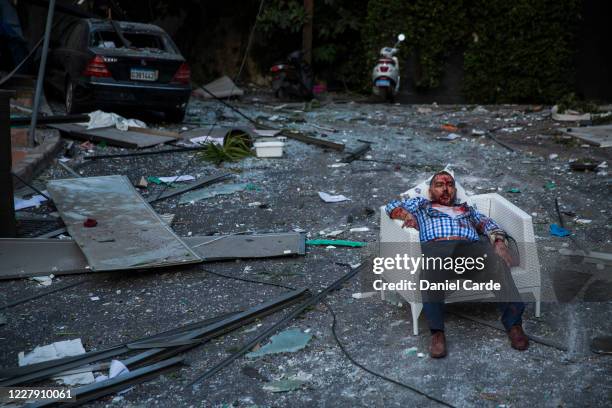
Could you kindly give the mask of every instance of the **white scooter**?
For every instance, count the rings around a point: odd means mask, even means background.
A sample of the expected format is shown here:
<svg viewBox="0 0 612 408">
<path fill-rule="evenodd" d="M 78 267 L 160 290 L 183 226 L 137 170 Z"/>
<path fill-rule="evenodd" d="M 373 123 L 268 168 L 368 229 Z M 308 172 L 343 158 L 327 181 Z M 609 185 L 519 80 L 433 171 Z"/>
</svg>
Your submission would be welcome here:
<svg viewBox="0 0 612 408">
<path fill-rule="evenodd" d="M 399 51 L 397 47 L 405 40 L 405 34 L 398 34 L 398 40 L 393 48 L 385 47 L 380 50 L 380 57 L 372 72 L 373 92 L 375 95 L 384 97 L 386 100 L 392 102 L 400 87 L 400 71 L 398 58 L 394 55 Z"/>
</svg>

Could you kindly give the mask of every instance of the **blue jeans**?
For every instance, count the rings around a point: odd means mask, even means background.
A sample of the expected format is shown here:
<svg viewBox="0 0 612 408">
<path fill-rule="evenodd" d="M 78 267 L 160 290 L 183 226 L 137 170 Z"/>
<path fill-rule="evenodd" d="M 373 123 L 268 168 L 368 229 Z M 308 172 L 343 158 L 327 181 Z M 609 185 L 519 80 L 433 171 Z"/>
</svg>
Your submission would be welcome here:
<svg viewBox="0 0 612 408">
<path fill-rule="evenodd" d="M 510 269 L 507 265 L 495 252 L 489 242 L 479 241 L 475 242 L 465 241 L 436 241 L 421 243 L 422 252 L 425 258 L 469 258 L 485 257 L 485 268 L 481 270 L 473 270 L 458 274 L 453 269 L 444 269 L 434 263 L 428 268 L 423 268 L 420 279 L 425 279 L 431 282 L 443 282 L 447 280 L 468 279 L 478 282 L 493 280 L 501 285 L 501 290 L 493 291 L 500 311 L 502 315 L 501 320 L 507 331 L 513 326 L 522 324 L 522 316 L 525 306 L 515 285 L 511 275 Z M 445 300 L 445 292 L 442 290 L 422 290 L 423 308 L 429 327 L 431 331 L 444 331 Z"/>
</svg>

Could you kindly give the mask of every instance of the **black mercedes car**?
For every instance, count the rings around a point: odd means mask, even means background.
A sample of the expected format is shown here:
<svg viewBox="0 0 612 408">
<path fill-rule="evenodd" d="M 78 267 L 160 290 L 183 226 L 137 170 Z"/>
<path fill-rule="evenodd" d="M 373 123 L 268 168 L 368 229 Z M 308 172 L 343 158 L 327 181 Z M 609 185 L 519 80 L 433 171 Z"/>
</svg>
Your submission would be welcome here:
<svg viewBox="0 0 612 408">
<path fill-rule="evenodd" d="M 54 34 L 49 54 L 46 81 L 48 85 L 61 93 L 64 97 L 67 113 L 76 113 L 96 109 L 109 110 L 131 108 L 164 112 L 167 120 L 175 122 L 183 120 L 191 91 L 189 66 L 172 40 L 165 31 L 155 25 L 147 24 L 96 19 L 77 19 Z"/>
</svg>

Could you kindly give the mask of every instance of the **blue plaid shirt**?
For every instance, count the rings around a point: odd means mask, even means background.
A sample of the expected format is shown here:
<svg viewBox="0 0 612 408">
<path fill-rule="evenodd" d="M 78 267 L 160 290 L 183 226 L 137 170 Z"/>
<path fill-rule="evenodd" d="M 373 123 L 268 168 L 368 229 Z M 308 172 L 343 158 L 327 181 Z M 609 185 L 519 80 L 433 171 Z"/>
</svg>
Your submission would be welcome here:
<svg viewBox="0 0 612 408">
<path fill-rule="evenodd" d="M 504 234 L 503 230 L 490 218 L 479 212 L 475 208 L 464 203 L 460 205 L 467 211 L 456 217 L 452 217 L 443 212 L 439 211 L 432 206 L 430 201 L 422 197 L 410 198 L 412 199 L 397 200 L 393 201 L 387 205 L 385 209 L 389 216 L 394 209 L 400 207 L 406 210 L 414 216 L 418 222 L 421 242 L 425 242 L 441 238 L 450 237 L 464 237 L 468 240 L 473 241 L 479 241 L 479 233 L 489 235 L 493 233 L 497 233 Z"/>
</svg>

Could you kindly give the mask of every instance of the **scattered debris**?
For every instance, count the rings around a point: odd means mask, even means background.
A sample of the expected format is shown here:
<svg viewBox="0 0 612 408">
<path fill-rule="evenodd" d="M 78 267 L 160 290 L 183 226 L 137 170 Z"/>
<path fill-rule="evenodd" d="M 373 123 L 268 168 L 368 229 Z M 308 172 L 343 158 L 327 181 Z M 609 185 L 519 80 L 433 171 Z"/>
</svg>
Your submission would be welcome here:
<svg viewBox="0 0 612 408">
<path fill-rule="evenodd" d="M 577 160 L 570 162 L 570 168 L 575 171 L 594 171 L 603 163 L 599 161 L 586 158 L 582 158 Z"/>
<path fill-rule="evenodd" d="M 101 375 L 95 378 L 95 382 L 99 382 L 114 378 L 120 375 L 128 374 L 130 371 L 121 361 L 117 360 L 112 360 L 110 364 L 109 371 L 109 375 Z"/>
<path fill-rule="evenodd" d="M 558 105 L 554 105 L 551 109 L 551 116 L 553 120 L 563 122 L 591 121 L 591 114 L 589 113 L 581 114 L 578 112 L 570 110 L 565 111 L 564 113 L 560 113 Z"/>
<path fill-rule="evenodd" d="M 145 123 L 139 120 L 133 119 L 127 119 L 114 113 L 108 113 L 100 110 L 96 110 L 88 114 L 90 118 L 85 128 L 88 130 L 113 127 L 121 131 L 128 131 L 128 127 L 141 128 L 145 128 L 147 127 Z"/>
<path fill-rule="evenodd" d="M 447 136 L 443 137 L 439 137 L 436 139 L 441 140 L 451 141 L 457 139 L 461 137 L 462 136 L 456 133 L 449 133 Z"/>
<path fill-rule="evenodd" d="M 180 198 L 179 203 L 182 204 L 187 204 L 202 200 L 211 198 L 220 195 L 226 195 L 233 194 L 237 192 L 242 191 L 247 189 L 247 183 L 237 183 L 233 184 L 225 184 L 217 187 L 195 191 L 185 194 Z"/>
<path fill-rule="evenodd" d="M 414 346 L 404 350 L 403 353 L 404 355 L 409 356 L 417 355 L 418 349 L 418 348 Z"/>
<path fill-rule="evenodd" d="M 570 135 L 578 138 L 592 145 L 600 147 L 612 147 L 612 125 L 603 125 L 601 126 L 591 126 L 575 128 L 568 128 L 564 131 Z"/>
<path fill-rule="evenodd" d="M 352 294 L 352 297 L 356 299 L 363 299 L 371 297 L 377 294 L 379 292 L 357 292 Z"/>
<path fill-rule="evenodd" d="M 148 187 L 148 183 L 147 179 L 143 176 L 142 175 L 139 181 L 136 185 L 136 187 L 140 188 L 144 188 L 143 189 Z"/>
<path fill-rule="evenodd" d="M 14 197 L 14 207 L 16 211 L 27 208 L 35 207 L 39 207 L 43 202 L 47 201 L 47 198 L 41 195 L 36 194 L 32 196 L 32 197 L 28 199 L 24 199 L 16 197 Z M 43 193 L 48 194 L 46 190 Z"/>
<path fill-rule="evenodd" d="M 554 236 L 561 237 L 570 236 L 572 232 L 556 224 L 551 224 L 550 227 L 550 234 Z"/>
<path fill-rule="evenodd" d="M 195 177 L 190 175 L 181 175 L 179 176 L 175 176 L 153 177 L 148 177 L 147 181 L 151 182 L 155 182 L 153 183 L 159 184 L 159 182 L 164 183 L 171 183 L 180 182 L 191 181 L 195 180 Z"/>
<path fill-rule="evenodd" d="M 38 276 L 32 277 L 29 279 L 36 281 L 39 285 L 44 286 L 49 286 L 52 284 L 52 280 L 54 277 L 54 275 L 52 274 L 48 276 Z"/>
<path fill-rule="evenodd" d="M 208 92 L 201 89 L 195 89 L 192 93 L 194 96 L 205 99 L 212 99 L 213 97 L 211 94 L 218 98 L 227 98 L 235 96 L 244 96 L 244 91 L 237 86 L 229 77 L 225 75 L 203 86 Z"/>
<path fill-rule="evenodd" d="M 343 195 L 334 195 L 324 192 L 318 192 L 320 198 L 327 203 L 335 203 L 339 202 L 348 201 L 351 199 Z"/>
<path fill-rule="evenodd" d="M 363 145 L 353 152 L 348 155 L 347 157 L 342 160 L 342 163 L 350 163 L 361 158 L 364 154 L 370 150 L 371 150 L 371 145 L 368 143 L 364 143 Z"/>
<path fill-rule="evenodd" d="M 263 158 L 274 157 L 282 157 L 285 144 L 284 142 L 277 139 L 267 138 L 263 138 L 254 143 L 255 148 L 257 157 Z"/>
<path fill-rule="evenodd" d="M 104 128 L 87 130 L 85 126 L 74 124 L 55 124 L 47 126 L 61 131 L 65 136 L 90 141 L 102 143 L 103 142 L 114 146 L 130 148 L 141 148 L 150 147 L 177 140 L 174 137 L 162 136 L 126 130 L 125 132 L 114 128 Z M 93 145 L 81 145 L 81 147 L 89 151 L 93 149 Z"/>
<path fill-rule="evenodd" d="M 80 338 L 62 341 L 43 346 L 39 346 L 29 353 L 20 352 L 18 355 L 18 361 L 20 367 L 62 358 L 86 354 Z M 53 380 L 57 380 L 66 385 L 89 384 L 95 381 L 92 371 L 87 371 L 81 373 L 64 375 L 60 372 L 53 376 Z"/>
<path fill-rule="evenodd" d="M 343 151 L 346 145 L 333 142 L 312 137 L 298 131 L 291 130 L 287 130 L 282 132 L 283 135 L 289 138 L 297 140 L 305 143 L 310 144 L 316 145 L 325 148 L 329 148 L 338 151 Z"/>
<path fill-rule="evenodd" d="M 316 246 L 327 245 L 341 246 L 350 247 L 363 247 L 367 245 L 366 243 L 362 242 L 351 241 L 345 240 L 340 240 L 318 239 L 313 240 L 307 240 L 306 243 L 308 245 L 318 245 Z"/>
<path fill-rule="evenodd" d="M 443 124 L 442 126 L 441 124 L 441 129 L 448 132 L 456 132 L 460 129 L 456 126 L 451 124 Z"/>
<path fill-rule="evenodd" d="M 304 348 L 312 338 L 312 334 L 303 332 L 296 328 L 291 328 L 271 337 L 270 342 L 257 350 L 246 354 L 245 357 L 250 358 L 255 358 L 270 354 L 274 354 L 299 351 Z"/>
<path fill-rule="evenodd" d="M 214 174 L 207 177 L 201 178 L 196 182 L 180 188 L 166 191 L 161 194 L 154 197 L 149 198 L 146 202 L 153 203 L 159 201 L 194 190 L 219 182 L 233 175 L 230 173 L 222 172 L 224 173 Z"/>
<path fill-rule="evenodd" d="M 271 382 L 267 384 L 262 387 L 264 390 L 276 393 L 277 392 L 284 392 L 293 391 L 301 388 L 306 382 L 301 380 L 289 379 L 280 380 Z"/>
<path fill-rule="evenodd" d="M 357 227 L 356 228 L 352 228 L 351 227 L 350 232 L 366 232 L 370 230 L 368 227 Z"/>
<path fill-rule="evenodd" d="M 556 189 L 556 183 L 549 181 L 544 185 L 544 189 L 545 188 L 549 190 L 553 190 Z"/>
</svg>

